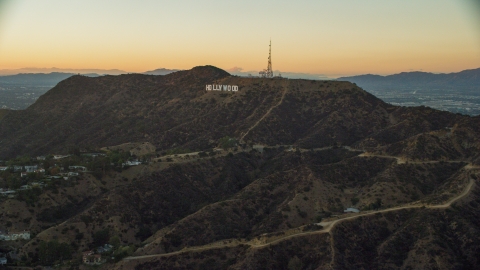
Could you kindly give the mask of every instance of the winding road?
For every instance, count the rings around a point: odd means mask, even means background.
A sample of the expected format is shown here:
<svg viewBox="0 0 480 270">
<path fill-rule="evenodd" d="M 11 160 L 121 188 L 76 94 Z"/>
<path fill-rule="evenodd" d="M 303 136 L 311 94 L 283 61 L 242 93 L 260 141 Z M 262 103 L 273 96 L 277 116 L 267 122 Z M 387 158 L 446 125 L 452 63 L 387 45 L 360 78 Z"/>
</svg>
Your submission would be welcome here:
<svg viewBox="0 0 480 270">
<path fill-rule="evenodd" d="M 127 257 L 122 260 L 126 261 L 171 256 L 189 252 L 195 252 L 207 250 L 238 246 L 243 245 L 247 245 L 254 249 L 262 248 L 290 239 L 298 237 L 316 234 L 331 233 L 331 230 L 338 224 L 342 222 L 355 219 L 360 217 L 374 215 L 378 213 L 383 213 L 397 211 L 404 209 L 422 208 L 422 207 L 434 209 L 448 208 L 455 202 L 467 196 L 471 191 L 475 183 L 474 179 L 470 179 L 468 184 L 467 184 L 462 192 L 445 203 L 440 205 L 428 205 L 422 204 L 401 206 L 375 211 L 368 212 L 342 218 L 336 220 L 317 223 L 315 224 L 323 226 L 323 229 L 315 231 L 301 232 L 295 233 L 263 243 L 256 243 L 255 239 L 250 241 L 230 239 L 217 242 L 202 246 L 192 247 L 187 247 L 181 250 L 169 253 L 135 256 Z M 466 165 L 464 169 L 478 169 L 476 166 Z M 297 230 L 301 231 L 301 226 Z"/>
</svg>

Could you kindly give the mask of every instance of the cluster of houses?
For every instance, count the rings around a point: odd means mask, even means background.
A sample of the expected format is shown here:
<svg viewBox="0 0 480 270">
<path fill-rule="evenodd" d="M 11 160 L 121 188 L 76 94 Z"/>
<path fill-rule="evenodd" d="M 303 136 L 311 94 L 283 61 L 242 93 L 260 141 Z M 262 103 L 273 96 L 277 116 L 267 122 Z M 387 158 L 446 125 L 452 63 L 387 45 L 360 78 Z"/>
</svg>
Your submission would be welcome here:
<svg viewBox="0 0 480 270">
<path fill-rule="evenodd" d="M 84 252 L 83 255 L 82 260 L 84 264 L 91 265 L 98 265 L 106 262 L 106 259 L 101 255 L 103 254 L 111 251 L 113 247 L 112 245 L 106 244 L 105 245 L 97 248 L 96 252 L 92 250 Z"/>
<path fill-rule="evenodd" d="M 87 172 L 87 168 L 84 166 L 69 166 L 67 172 L 60 168 L 60 173 L 54 175 L 44 176 L 44 181 L 47 181 L 53 179 L 60 179 L 69 180 L 70 177 L 75 177 L 81 175 L 79 174 Z M 44 174 L 46 170 L 38 165 L 25 166 L 15 165 L 11 166 L 0 166 L 0 171 L 12 170 L 15 173 L 20 173 L 21 178 L 27 177 L 29 173 L 39 173 Z M 5 189 L 0 188 L 0 196 L 11 198 L 15 197 L 18 191 L 31 189 L 35 187 L 43 188 L 45 186 L 45 182 L 39 181 L 40 182 L 32 182 L 26 185 L 22 185 L 19 189 Z M 131 161 L 127 161 L 121 165 L 125 166 L 136 166 L 142 164 L 139 160 L 133 160 Z M 57 160 L 65 158 L 71 155 L 53 155 L 53 159 Z M 102 153 L 90 153 L 84 155 L 93 157 L 102 156 L 106 155 Z M 38 161 L 42 161 L 48 158 L 44 156 L 39 156 L 35 159 Z"/>
<path fill-rule="evenodd" d="M 0 231 L 0 240 L 5 241 L 12 241 L 21 239 L 28 240 L 30 239 L 30 233 L 29 231 L 17 232 L 4 232 Z"/>
<path fill-rule="evenodd" d="M 56 175 L 52 175 L 44 176 L 44 181 L 32 182 L 25 185 L 23 185 L 19 188 L 14 190 L 12 189 L 6 189 L 0 188 L 0 196 L 5 196 L 11 198 L 15 197 L 16 193 L 19 191 L 31 189 L 37 187 L 42 189 L 45 185 L 45 181 L 48 181 L 52 179 L 62 179 L 67 180 L 71 177 L 79 176 L 83 172 L 87 172 L 87 168 L 83 166 L 68 166 L 69 172 L 61 172 Z M 1 166 L 0 171 L 4 171 L 10 169 L 14 172 L 20 172 L 21 178 L 26 177 L 28 173 L 45 173 L 45 169 L 41 168 L 38 168 L 38 165 L 28 166 L 18 166 Z M 38 159 L 42 157 L 37 157 Z"/>
<path fill-rule="evenodd" d="M 18 189 L 8 189 L 4 190 L 3 188 L 0 188 L 0 196 L 4 196 L 10 198 L 14 198 L 17 192 L 19 191 L 31 189 L 36 187 L 41 188 L 43 188 L 45 185 L 46 184 L 42 181 L 38 182 L 30 182 L 29 184 L 23 185 Z"/>
<path fill-rule="evenodd" d="M 0 171 L 5 171 L 9 169 L 10 168 L 12 168 L 13 172 L 20 172 L 21 174 L 26 176 L 29 173 L 43 173 L 46 171 L 42 168 L 39 168 L 38 165 L 24 166 L 15 165 L 13 166 L 0 166 Z"/>
</svg>

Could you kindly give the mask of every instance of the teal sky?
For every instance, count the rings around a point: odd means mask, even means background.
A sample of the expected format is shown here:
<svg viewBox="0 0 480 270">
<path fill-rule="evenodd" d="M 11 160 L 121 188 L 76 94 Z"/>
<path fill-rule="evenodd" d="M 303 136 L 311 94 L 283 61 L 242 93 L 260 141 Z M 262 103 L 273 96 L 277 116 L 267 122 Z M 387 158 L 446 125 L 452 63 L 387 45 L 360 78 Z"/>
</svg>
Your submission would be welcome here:
<svg viewBox="0 0 480 270">
<path fill-rule="evenodd" d="M 420 70 L 434 72 L 451 72 L 480 67 L 480 2 L 473 0 L 324 0 L 283 1 L 179 0 L 175 1 L 151 0 L 88 0 L 76 1 L 54 0 L 0 0 L 0 69 L 11 69 L 27 67 L 87 68 L 118 69 L 135 72 L 150 70 L 162 67 L 184 69 L 199 65 L 211 64 L 227 70 L 236 67 L 241 68 L 245 71 L 264 69 L 267 63 L 268 43 L 272 38 L 273 68 L 281 71 L 315 73 L 336 76 L 368 73 L 389 74 L 403 71 Z"/>
</svg>

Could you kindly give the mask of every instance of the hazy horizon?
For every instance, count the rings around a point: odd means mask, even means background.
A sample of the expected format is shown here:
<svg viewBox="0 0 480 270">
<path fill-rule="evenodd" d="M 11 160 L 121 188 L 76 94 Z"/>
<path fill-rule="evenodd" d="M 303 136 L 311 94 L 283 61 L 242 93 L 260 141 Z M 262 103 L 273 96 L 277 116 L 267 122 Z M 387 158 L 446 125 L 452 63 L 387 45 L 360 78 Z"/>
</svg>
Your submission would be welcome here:
<svg viewBox="0 0 480 270">
<path fill-rule="evenodd" d="M 0 0 L 0 69 L 17 69 L 27 67 L 57 67 L 61 69 L 116 69 L 137 73 L 156 69 L 163 66 L 175 69 L 189 69 L 195 66 L 210 64 L 226 70 L 236 69 L 245 72 L 258 71 L 267 67 L 268 43 L 272 39 L 272 55 L 273 69 L 285 72 L 322 75 L 331 78 L 364 74 L 375 74 L 384 75 L 412 71 L 420 71 L 436 73 L 448 73 L 480 67 L 480 2 L 475 0 L 459 0 L 383 1 L 379 0 L 353 1 L 241 1 L 141 1 L 95 1 L 69 2 L 57 0 L 34 1 L 30 0 Z"/>
<path fill-rule="evenodd" d="M 162 69 L 176 71 L 183 69 L 171 68 L 165 68 L 161 67 L 154 69 L 137 72 L 118 69 L 105 69 L 87 68 L 83 69 L 65 68 L 58 68 L 54 67 L 50 68 L 24 67 L 26 68 L 12 69 L 0 69 L 0 76 L 5 76 L 21 74 L 47 74 L 56 72 L 63 73 L 69 73 L 90 74 L 95 73 L 101 75 L 116 75 L 132 73 L 138 73 L 140 74 Z M 285 77 L 295 77 L 296 74 L 298 78 L 313 79 L 336 79 L 341 77 L 345 77 L 365 75 L 376 75 L 385 76 L 397 74 L 404 72 L 423 72 L 435 74 L 440 74 L 457 73 L 465 70 L 461 70 L 450 72 L 433 72 L 421 70 L 409 70 L 392 73 L 381 74 L 377 73 L 366 73 L 332 77 L 322 74 L 310 73 L 294 72 L 274 70 L 274 75 L 280 74 Z M 259 76 L 258 70 L 253 70 L 245 71 L 236 67 L 224 70 L 234 75 L 245 76 L 253 75 L 251 76 Z"/>
</svg>

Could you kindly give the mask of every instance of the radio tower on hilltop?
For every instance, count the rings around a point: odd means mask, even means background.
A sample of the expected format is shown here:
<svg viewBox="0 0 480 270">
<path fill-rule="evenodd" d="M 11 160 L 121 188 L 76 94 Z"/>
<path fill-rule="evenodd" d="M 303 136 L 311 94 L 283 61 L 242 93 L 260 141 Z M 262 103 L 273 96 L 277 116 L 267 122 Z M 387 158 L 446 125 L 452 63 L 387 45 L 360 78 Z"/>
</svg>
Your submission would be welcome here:
<svg viewBox="0 0 480 270">
<path fill-rule="evenodd" d="M 268 64 L 267 69 L 263 69 L 265 70 L 259 72 L 260 76 L 264 78 L 272 78 L 274 77 L 272 68 L 271 57 L 271 41 L 270 39 L 269 51 Z"/>
</svg>

